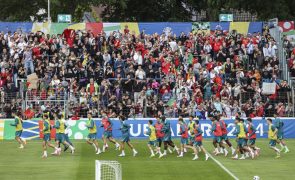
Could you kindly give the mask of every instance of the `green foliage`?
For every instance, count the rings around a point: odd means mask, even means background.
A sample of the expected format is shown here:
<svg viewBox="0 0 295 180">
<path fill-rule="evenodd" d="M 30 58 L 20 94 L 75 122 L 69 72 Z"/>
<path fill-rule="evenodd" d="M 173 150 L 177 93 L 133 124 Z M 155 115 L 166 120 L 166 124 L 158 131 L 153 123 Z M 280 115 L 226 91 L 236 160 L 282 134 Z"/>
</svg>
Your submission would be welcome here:
<svg viewBox="0 0 295 180">
<path fill-rule="evenodd" d="M 1 4 L 4 8 L 0 8 L 0 21 L 30 21 L 30 16 L 34 15 L 38 21 L 42 21 L 47 17 L 47 13 L 42 16 L 36 16 L 39 9 L 43 8 L 47 11 L 48 0 L 29 0 L 31 1 L 23 0 L 1 0 Z M 101 1 L 99 0 L 50 0 L 50 8 L 51 18 L 53 22 L 57 22 L 57 14 L 71 14 L 74 22 L 80 22 L 83 16 L 84 12 L 91 12 L 91 5 L 99 5 Z"/>
<path fill-rule="evenodd" d="M 47 9 L 47 1 L 43 0 L 30 0 L 29 2 L 25 0 L 1 0 L 0 5 L 1 3 L 0 14 L 0 21 L 20 21 L 18 22 L 25 21 L 30 21 L 30 16 L 32 15 L 36 15 L 36 14 L 40 8 L 44 8 Z M 41 20 L 42 17 L 37 17 L 40 18 L 39 20 Z"/>
<path fill-rule="evenodd" d="M 202 10 L 206 10 L 207 19 L 204 20 L 211 21 L 218 21 L 218 15 L 221 13 L 230 13 L 232 9 L 249 11 L 258 15 L 258 20 L 266 20 L 277 17 L 281 20 L 290 20 L 294 19 L 295 15 L 295 1 L 289 0 L 271 0 L 273 1 L 265 0 L 197 0 L 199 1 L 193 0 L 183 0 L 189 7 L 192 10 L 199 12 Z"/>
<path fill-rule="evenodd" d="M 52 0 L 51 5 L 51 17 L 53 22 L 56 22 L 57 20 L 57 15 L 60 14 L 71 14 L 72 16 L 72 21 L 75 22 L 81 22 L 84 12 L 91 12 L 91 5 L 96 3 L 95 0 L 86 1 L 86 0 L 83 1 L 79 0 Z"/>
<path fill-rule="evenodd" d="M 154 0 L 143 1 L 133 0 L 120 0 L 116 1 L 108 1 L 104 2 L 105 10 L 103 13 L 103 19 L 107 21 L 135 21 L 139 22 L 146 21 L 144 22 L 151 21 L 189 21 L 191 16 L 189 12 L 185 10 L 181 3 L 183 1 L 173 0 L 162 0 L 164 1 Z"/>
<path fill-rule="evenodd" d="M 259 20 L 267 20 L 271 18 L 277 17 L 281 20 L 291 20 L 295 18 L 295 1 L 293 0 L 241 0 L 149 0 L 145 1 L 133 0 L 51 0 L 51 18 L 55 23 L 58 14 L 71 14 L 74 22 L 80 22 L 84 12 L 91 12 L 91 7 L 103 5 L 105 7 L 101 19 L 104 21 L 118 22 L 123 21 L 139 21 L 143 22 L 152 21 L 190 21 L 192 16 L 193 12 L 200 12 L 205 9 L 207 18 L 203 21 L 218 21 L 218 15 L 221 13 L 230 13 L 233 9 L 244 10 L 257 14 Z M 34 15 L 39 22 L 43 20 L 47 17 L 47 13 L 41 16 L 36 16 L 36 14 L 41 7 L 47 10 L 47 4 L 48 0 L 1 0 L 0 17 L 0 21 L 30 21 L 30 16 Z"/>
</svg>

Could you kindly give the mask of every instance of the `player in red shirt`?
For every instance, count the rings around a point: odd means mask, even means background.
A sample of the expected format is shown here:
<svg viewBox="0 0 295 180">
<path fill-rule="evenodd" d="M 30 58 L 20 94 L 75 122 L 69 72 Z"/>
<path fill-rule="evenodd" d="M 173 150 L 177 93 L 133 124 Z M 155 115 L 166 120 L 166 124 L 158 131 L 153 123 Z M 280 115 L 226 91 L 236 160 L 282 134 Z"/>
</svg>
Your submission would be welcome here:
<svg viewBox="0 0 295 180">
<path fill-rule="evenodd" d="M 204 147 L 203 148 L 202 141 L 203 137 L 202 136 L 203 131 L 201 129 L 199 125 L 199 121 L 196 121 L 195 125 L 194 123 L 194 133 L 195 139 L 194 146 L 194 150 L 195 158 L 194 156 L 193 160 L 197 160 L 198 158 L 198 151 L 196 149 L 197 147 L 201 149 L 204 152 L 205 156 L 205 160 L 207 161 L 209 157 L 209 155 Z"/>
<path fill-rule="evenodd" d="M 179 135 L 181 135 L 181 143 L 180 148 L 181 152 L 180 153 L 177 157 L 183 157 L 184 149 L 187 148 L 192 148 L 192 146 L 189 146 L 188 143 L 188 128 L 182 117 L 180 117 L 178 121 L 179 126 L 180 124 Z"/>
<path fill-rule="evenodd" d="M 234 149 L 230 141 L 229 140 L 228 136 L 227 135 L 228 131 L 227 130 L 227 125 L 224 120 L 219 120 L 220 124 L 221 122 L 222 132 L 222 141 L 226 141 L 224 142 L 229 146 L 227 147 L 231 148 L 232 154 L 233 156 L 235 152 L 235 147 Z"/>
<path fill-rule="evenodd" d="M 165 134 L 166 133 L 162 132 L 163 125 L 164 126 L 159 116 L 156 117 L 157 122 L 154 125 L 156 133 L 156 134 L 158 145 L 155 151 L 157 152 L 154 154 L 159 154 L 160 156 L 162 155 L 161 151 L 161 147 L 163 140 L 163 138 Z M 167 150 L 168 148 L 169 153 L 173 153 L 173 152 L 168 146 Z"/>
<path fill-rule="evenodd" d="M 247 119 L 248 123 L 248 128 L 247 126 L 248 132 L 247 134 L 248 138 L 248 146 L 253 149 L 253 150 L 255 154 L 255 156 L 258 156 L 260 151 L 260 148 L 256 147 L 255 142 L 256 144 L 256 127 L 253 125 L 252 120 L 253 119 L 249 118 Z"/>
<path fill-rule="evenodd" d="M 104 129 L 104 131 L 102 137 L 104 143 L 103 148 L 103 152 L 105 152 L 105 149 L 108 148 L 107 141 L 107 139 L 114 144 L 115 144 L 117 150 L 118 148 L 119 150 L 120 144 L 113 138 L 112 133 L 112 128 L 113 124 L 106 115 L 107 114 L 103 113 L 103 117 L 101 121 L 101 127 L 105 128 Z"/>
<path fill-rule="evenodd" d="M 228 152 L 224 145 L 223 146 L 222 139 L 222 128 L 221 124 L 218 120 L 218 118 L 219 117 L 215 116 L 211 119 L 212 123 L 212 129 L 211 129 L 214 135 L 213 144 L 215 148 L 215 155 L 217 155 L 224 152 L 225 156 L 227 156 Z M 219 153 L 217 146 L 218 143 L 221 150 Z"/>
<path fill-rule="evenodd" d="M 164 133 L 162 132 L 163 124 L 161 121 L 162 120 L 158 117 L 156 117 L 157 121 L 154 125 L 156 131 L 156 135 L 158 144 L 156 151 L 156 154 L 161 154 L 159 155 L 163 154 L 161 152 L 161 146 L 163 141 Z"/>
</svg>

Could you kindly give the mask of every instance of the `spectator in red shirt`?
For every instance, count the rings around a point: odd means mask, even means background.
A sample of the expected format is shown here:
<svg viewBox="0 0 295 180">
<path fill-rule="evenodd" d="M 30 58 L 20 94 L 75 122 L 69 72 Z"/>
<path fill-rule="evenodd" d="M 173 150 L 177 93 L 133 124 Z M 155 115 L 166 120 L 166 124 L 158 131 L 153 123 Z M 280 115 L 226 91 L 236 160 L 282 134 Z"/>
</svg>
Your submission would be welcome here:
<svg viewBox="0 0 295 180">
<path fill-rule="evenodd" d="M 130 31 L 129 30 L 128 25 L 125 25 L 124 32 L 125 35 L 129 34 Z"/>
</svg>

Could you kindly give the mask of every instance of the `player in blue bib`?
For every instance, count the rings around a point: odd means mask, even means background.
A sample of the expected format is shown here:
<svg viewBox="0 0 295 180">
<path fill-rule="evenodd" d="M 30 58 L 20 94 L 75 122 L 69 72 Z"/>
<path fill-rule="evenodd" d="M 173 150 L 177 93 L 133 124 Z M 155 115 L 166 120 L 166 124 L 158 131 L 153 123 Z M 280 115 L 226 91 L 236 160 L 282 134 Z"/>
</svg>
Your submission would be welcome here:
<svg viewBox="0 0 295 180">
<path fill-rule="evenodd" d="M 281 151 L 280 149 L 281 153 L 283 151 L 286 153 L 290 152 L 289 151 L 289 150 L 284 140 L 284 134 L 283 130 L 284 126 L 284 122 L 279 118 L 278 118 L 276 114 L 274 114 L 275 122 L 274 120 L 274 125 L 277 129 L 277 143 L 279 143 L 281 147 Z"/>
<path fill-rule="evenodd" d="M 167 153 L 168 145 L 172 147 L 172 148 L 174 148 L 172 149 L 177 151 L 177 154 L 179 154 L 179 150 L 175 144 L 173 142 L 171 136 L 171 129 L 170 122 L 167 120 L 166 120 L 165 116 L 162 116 L 161 118 L 164 125 L 162 129 L 162 132 L 164 132 L 163 143 L 164 141 L 164 153 L 162 154 L 160 154 L 159 158 L 163 158 L 162 157 L 167 155 Z"/>
<path fill-rule="evenodd" d="M 124 152 L 125 144 L 126 142 L 127 144 L 130 148 L 131 148 L 133 152 L 133 156 L 136 156 L 137 154 L 138 153 L 130 142 L 130 135 L 129 130 L 131 126 L 130 125 L 126 123 L 126 118 L 124 116 L 120 116 L 119 119 L 120 119 L 121 125 L 120 129 L 122 133 L 121 149 L 122 151 L 120 155 L 118 156 L 123 157 L 125 156 L 125 150 Z"/>
</svg>

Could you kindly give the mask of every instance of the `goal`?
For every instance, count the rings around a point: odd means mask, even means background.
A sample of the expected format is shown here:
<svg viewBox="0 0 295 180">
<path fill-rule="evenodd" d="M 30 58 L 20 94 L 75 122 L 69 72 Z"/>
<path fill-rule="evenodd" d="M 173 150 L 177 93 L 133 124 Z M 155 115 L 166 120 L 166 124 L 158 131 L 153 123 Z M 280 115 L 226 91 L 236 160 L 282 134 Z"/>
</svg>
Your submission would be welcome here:
<svg viewBox="0 0 295 180">
<path fill-rule="evenodd" d="M 122 180 L 122 174 L 121 165 L 119 162 L 115 161 L 106 161 L 96 160 L 95 163 L 95 180 Z"/>
</svg>

